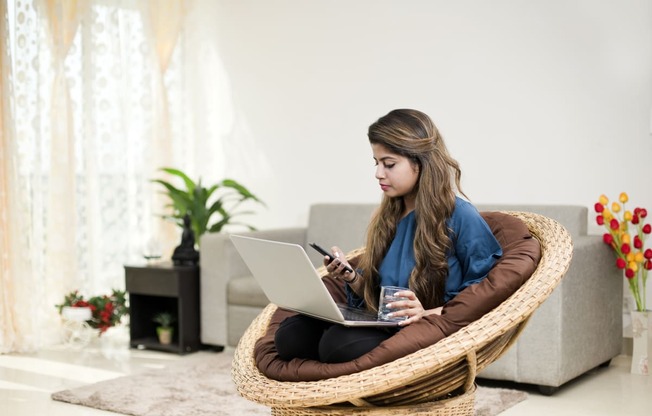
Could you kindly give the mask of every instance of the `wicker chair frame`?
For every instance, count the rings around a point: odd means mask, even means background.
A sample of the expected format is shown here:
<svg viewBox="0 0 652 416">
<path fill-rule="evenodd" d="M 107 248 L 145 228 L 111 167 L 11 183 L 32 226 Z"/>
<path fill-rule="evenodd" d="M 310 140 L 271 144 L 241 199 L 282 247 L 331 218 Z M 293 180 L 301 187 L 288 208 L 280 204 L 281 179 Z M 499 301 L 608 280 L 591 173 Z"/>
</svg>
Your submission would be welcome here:
<svg viewBox="0 0 652 416">
<path fill-rule="evenodd" d="M 271 317 L 277 306 L 269 304 L 252 323 L 241 339 L 234 353 L 232 368 L 232 378 L 240 395 L 249 400 L 271 407 L 273 415 L 408 415 L 419 414 L 442 415 L 471 415 L 474 411 L 475 381 L 476 374 L 500 357 L 515 341 L 532 314 L 560 282 L 570 264 L 573 250 L 571 236 L 560 223 L 538 214 L 512 211 L 506 213 L 521 219 L 528 227 L 532 235 L 540 241 L 542 257 L 532 276 L 509 298 L 496 308 L 468 326 L 432 345 L 389 363 L 356 373 L 312 382 L 282 382 L 269 379 L 258 370 L 254 361 L 254 348 L 256 341 L 264 335 Z M 347 257 L 357 257 L 362 249 L 348 253 Z"/>
</svg>

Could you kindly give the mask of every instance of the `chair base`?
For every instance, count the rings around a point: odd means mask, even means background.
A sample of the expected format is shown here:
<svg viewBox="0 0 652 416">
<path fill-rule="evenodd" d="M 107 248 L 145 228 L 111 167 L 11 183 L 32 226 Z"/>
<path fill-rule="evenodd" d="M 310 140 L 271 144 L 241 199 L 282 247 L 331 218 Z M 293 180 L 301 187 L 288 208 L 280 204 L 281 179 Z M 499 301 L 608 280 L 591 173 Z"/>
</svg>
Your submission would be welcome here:
<svg viewBox="0 0 652 416">
<path fill-rule="evenodd" d="M 379 415 L 396 416 L 427 415 L 432 416 L 471 416 L 475 414 L 475 394 L 477 386 L 474 384 L 469 390 L 458 396 L 431 402 L 422 403 L 410 405 L 374 407 L 358 407 L 337 405 L 320 407 L 302 408 L 272 408 L 272 416 L 312 416 L 316 415 L 339 416 L 381 416 Z"/>
</svg>

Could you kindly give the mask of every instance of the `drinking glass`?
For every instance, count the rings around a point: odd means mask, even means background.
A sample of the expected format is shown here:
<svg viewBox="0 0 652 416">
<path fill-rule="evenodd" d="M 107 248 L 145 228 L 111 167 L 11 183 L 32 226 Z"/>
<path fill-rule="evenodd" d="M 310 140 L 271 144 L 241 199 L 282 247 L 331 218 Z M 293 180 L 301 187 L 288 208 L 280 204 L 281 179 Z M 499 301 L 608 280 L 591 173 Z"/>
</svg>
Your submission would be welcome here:
<svg viewBox="0 0 652 416">
<path fill-rule="evenodd" d="M 405 300 L 408 298 L 396 296 L 396 293 L 401 291 L 410 290 L 402 287 L 392 286 L 381 286 L 378 314 L 378 320 L 393 321 L 397 322 L 407 319 L 407 316 L 394 316 L 396 317 L 389 316 L 390 313 L 398 310 L 394 308 L 388 308 L 387 305 L 400 300 Z"/>
</svg>

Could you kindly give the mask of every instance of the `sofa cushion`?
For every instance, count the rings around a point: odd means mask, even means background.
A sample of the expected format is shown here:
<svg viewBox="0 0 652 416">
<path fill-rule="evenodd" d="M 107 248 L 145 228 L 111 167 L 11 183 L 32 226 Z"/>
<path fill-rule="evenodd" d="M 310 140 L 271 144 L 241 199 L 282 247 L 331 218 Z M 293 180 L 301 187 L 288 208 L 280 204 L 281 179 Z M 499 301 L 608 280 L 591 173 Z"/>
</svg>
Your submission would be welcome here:
<svg viewBox="0 0 652 416">
<path fill-rule="evenodd" d="M 562 205 L 528 205 L 506 204 L 480 204 L 475 207 L 481 211 L 515 211 L 536 213 L 555 220 L 564 226 L 573 238 L 587 234 L 588 223 L 587 219 L 588 215 L 588 208 L 584 206 Z"/>
<path fill-rule="evenodd" d="M 338 203 L 313 204 L 310 209 L 308 226 L 306 232 L 306 243 L 316 243 L 323 247 L 328 248 L 337 244 L 345 253 L 363 245 L 367 227 L 374 211 L 379 206 L 375 204 Z M 323 257 L 314 250 L 306 246 L 309 257 L 314 265 L 322 265 Z"/>
<path fill-rule="evenodd" d="M 254 354 L 257 365 L 261 372 L 270 378 L 282 381 L 312 381 L 354 373 L 387 363 L 431 345 L 462 328 L 490 311 L 505 300 L 525 282 L 534 271 L 540 258 L 540 249 L 538 241 L 532 237 L 523 222 L 512 216 L 496 212 L 487 212 L 482 214 L 503 248 L 503 255 L 485 279 L 479 283 L 468 287 L 445 305 L 441 315 L 428 316 L 406 327 L 371 351 L 354 360 L 344 363 L 330 364 L 304 359 L 282 360 L 277 354 L 274 343 L 274 334 L 280 324 L 285 318 L 295 313 L 280 308 L 273 314 L 266 334 L 257 341 Z M 337 302 L 345 299 L 344 289 L 341 282 L 326 277 L 322 280 Z"/>
</svg>

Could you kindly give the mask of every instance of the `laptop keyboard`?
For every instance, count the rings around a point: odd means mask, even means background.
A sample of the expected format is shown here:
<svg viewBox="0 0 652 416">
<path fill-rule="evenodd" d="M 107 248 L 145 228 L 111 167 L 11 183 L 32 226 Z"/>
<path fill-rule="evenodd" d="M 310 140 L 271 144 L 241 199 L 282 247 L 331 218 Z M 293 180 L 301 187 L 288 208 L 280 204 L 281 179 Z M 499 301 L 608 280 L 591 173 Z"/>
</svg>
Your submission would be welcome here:
<svg viewBox="0 0 652 416">
<path fill-rule="evenodd" d="M 371 313 L 367 311 L 341 305 L 338 305 L 338 307 L 342 313 L 345 320 L 352 321 L 378 321 L 377 315 Z"/>
</svg>

